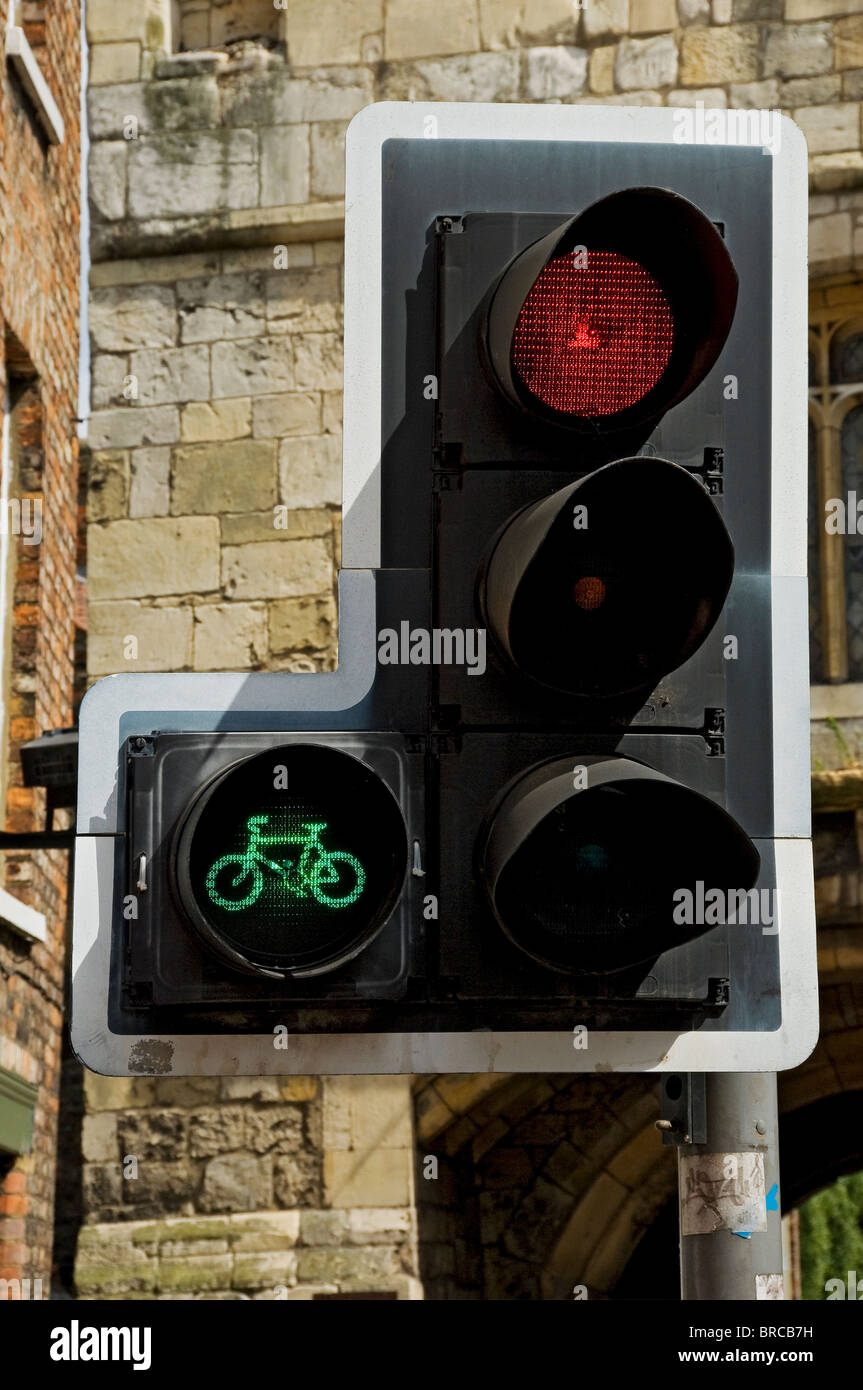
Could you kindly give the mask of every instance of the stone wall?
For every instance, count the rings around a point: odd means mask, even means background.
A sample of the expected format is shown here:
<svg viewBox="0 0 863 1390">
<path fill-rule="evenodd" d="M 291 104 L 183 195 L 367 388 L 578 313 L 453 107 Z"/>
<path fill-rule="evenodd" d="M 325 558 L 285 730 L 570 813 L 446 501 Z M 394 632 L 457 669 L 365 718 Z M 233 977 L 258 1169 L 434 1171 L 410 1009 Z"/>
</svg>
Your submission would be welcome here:
<svg viewBox="0 0 863 1390">
<path fill-rule="evenodd" d="M 71 721 L 76 519 L 78 329 L 80 90 L 79 7 L 68 0 L 49 6 L 25 2 L 17 13 L 66 126 L 63 145 L 49 145 L 34 107 L 4 58 L 0 80 L 0 411 L 10 395 L 8 498 L 41 509 L 41 543 L 25 543 L 25 534 L 11 535 L 5 611 L 0 616 L 4 712 L 0 726 L 0 782 L 4 829 L 28 832 L 44 828 L 44 794 L 24 787 L 18 750 L 22 742 Z M 15 1155 L 0 1151 L 0 1279 L 39 1279 L 46 1298 L 51 1284 L 53 1204 L 64 974 L 67 854 L 17 851 L 4 854 L 0 878 L 3 887 L 47 917 L 46 941 L 33 941 L 0 917 L 0 1068 L 36 1089 L 32 1149 Z M 0 33 L 5 33 L 10 11 L 8 0 L 0 0 Z M 13 530 L 13 511 L 1 523 Z"/>
<path fill-rule="evenodd" d="M 340 444 L 340 273 L 346 124 L 364 104 L 389 99 L 784 108 L 800 123 L 811 147 L 813 269 L 844 273 L 863 259 L 863 23 L 854 0 L 653 0 L 510 0 L 290 0 L 286 10 L 188 0 L 119 7 L 114 0 L 89 0 L 93 398 L 90 509 L 90 677 L 126 670 L 325 669 L 334 664 Z M 367 1288 L 417 1296 L 411 1099 L 405 1082 L 384 1078 L 324 1078 L 318 1099 L 240 1098 L 228 1080 L 197 1094 L 179 1082 L 109 1082 L 88 1077 L 84 1176 L 87 1224 L 79 1244 L 78 1281 L 86 1296 L 272 1297 Z M 427 1180 L 420 1164 L 423 1277 L 431 1297 L 566 1297 L 575 1269 L 603 1297 L 655 1210 L 638 1184 L 667 1181 L 665 1156 L 647 1122 L 646 1082 L 632 1089 L 633 1117 L 615 1120 L 621 1160 L 575 1152 L 586 1101 L 617 1113 L 618 1078 L 556 1084 L 513 1080 L 512 1107 L 461 1115 L 439 1151 L 439 1178 Z M 440 1078 L 423 1086 L 417 1102 L 422 1158 L 428 1116 L 476 1079 Z M 287 1159 L 318 1175 L 292 1206 L 274 1176 Z M 305 1115 L 259 1153 L 261 1116 L 300 1106 Z M 233 1196 L 214 1210 L 212 1166 L 235 1175 Z M 143 1150 L 136 1180 L 122 1177 L 123 1152 L 134 1139 Z M 554 1251 L 524 1234 L 555 1223 L 561 1245 Z M 226 1148 L 208 1155 L 194 1151 L 213 1125 Z M 517 1099 L 531 1083 L 540 1090 L 530 1105 Z M 113 1278 L 111 1251 L 129 1275 Z"/>
<path fill-rule="evenodd" d="M 76 1267 L 78 1298 L 226 1298 L 299 1299 L 373 1292 L 411 1299 L 419 1296 L 411 1172 L 412 1136 L 406 1079 L 319 1078 L 168 1078 L 113 1080 L 87 1073 L 85 1086 L 83 1215 Z"/>
</svg>

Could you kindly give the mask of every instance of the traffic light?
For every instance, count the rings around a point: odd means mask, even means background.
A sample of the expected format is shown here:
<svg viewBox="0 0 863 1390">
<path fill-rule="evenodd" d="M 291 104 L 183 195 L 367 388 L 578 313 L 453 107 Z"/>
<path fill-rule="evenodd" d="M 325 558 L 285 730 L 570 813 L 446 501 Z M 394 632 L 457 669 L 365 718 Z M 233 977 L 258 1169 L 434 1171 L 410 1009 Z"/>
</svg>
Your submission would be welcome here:
<svg viewBox="0 0 863 1390">
<path fill-rule="evenodd" d="M 805 150 L 795 126 L 783 121 L 783 146 L 677 143 L 674 111 L 385 104 L 364 111 L 349 129 L 346 267 L 345 515 L 338 670 L 325 676 L 164 677 L 127 677 L 87 696 L 81 735 L 110 728 L 117 755 L 81 789 L 76 953 L 96 1004 L 76 1031 L 78 1051 L 96 1069 L 140 1069 L 154 1037 L 171 1046 L 171 1068 L 268 1070 L 780 1069 L 808 1054 L 817 1028 L 808 790 L 805 538 Z"/>
</svg>

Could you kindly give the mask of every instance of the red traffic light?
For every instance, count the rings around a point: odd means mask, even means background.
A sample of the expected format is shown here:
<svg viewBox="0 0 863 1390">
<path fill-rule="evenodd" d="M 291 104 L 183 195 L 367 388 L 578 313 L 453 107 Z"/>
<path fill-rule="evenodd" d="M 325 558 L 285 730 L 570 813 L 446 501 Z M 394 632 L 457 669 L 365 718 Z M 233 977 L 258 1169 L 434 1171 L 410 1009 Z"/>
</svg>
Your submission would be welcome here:
<svg viewBox="0 0 863 1390">
<path fill-rule="evenodd" d="M 512 403 L 550 422 L 591 433 L 621 430 L 655 420 L 697 387 L 714 364 L 730 331 L 737 300 L 738 277 L 720 234 L 708 217 L 688 200 L 659 188 L 632 188 L 607 196 L 516 255 L 491 289 L 483 322 L 485 355 L 494 381 Z"/>
<path fill-rule="evenodd" d="M 614 252 L 595 251 L 583 260 L 573 254 L 556 257 L 546 265 L 527 296 L 515 325 L 512 348 L 512 367 L 526 390 L 550 409 L 581 417 L 613 415 L 634 405 L 654 388 L 668 365 L 675 335 L 671 308 L 658 282 L 640 264 Z"/>
</svg>

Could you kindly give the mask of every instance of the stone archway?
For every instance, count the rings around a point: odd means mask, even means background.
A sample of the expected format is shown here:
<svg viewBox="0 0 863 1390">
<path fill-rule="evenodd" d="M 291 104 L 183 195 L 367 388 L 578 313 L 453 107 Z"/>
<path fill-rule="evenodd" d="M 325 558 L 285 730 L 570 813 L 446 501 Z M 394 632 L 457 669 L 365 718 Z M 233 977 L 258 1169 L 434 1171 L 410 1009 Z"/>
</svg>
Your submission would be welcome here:
<svg viewBox="0 0 863 1390">
<path fill-rule="evenodd" d="M 676 1182 L 675 1152 L 663 1146 L 653 1124 L 658 1115 L 657 1078 L 651 1075 L 499 1076 L 487 1075 L 418 1078 L 415 1099 L 419 1156 L 417 1194 L 422 1272 L 428 1298 L 503 1300 L 555 1300 L 572 1298 L 575 1285 L 584 1285 L 590 1298 L 611 1298 L 640 1243 L 674 1197 Z M 839 1175 L 863 1165 L 863 1124 L 855 1107 L 863 1088 L 863 988 L 854 977 L 825 967 L 822 962 L 822 1035 L 816 1050 L 804 1064 L 778 1078 L 783 1132 L 783 1196 L 793 1205 Z M 422 1158 L 436 1157 L 438 1180 L 430 1180 Z"/>
</svg>

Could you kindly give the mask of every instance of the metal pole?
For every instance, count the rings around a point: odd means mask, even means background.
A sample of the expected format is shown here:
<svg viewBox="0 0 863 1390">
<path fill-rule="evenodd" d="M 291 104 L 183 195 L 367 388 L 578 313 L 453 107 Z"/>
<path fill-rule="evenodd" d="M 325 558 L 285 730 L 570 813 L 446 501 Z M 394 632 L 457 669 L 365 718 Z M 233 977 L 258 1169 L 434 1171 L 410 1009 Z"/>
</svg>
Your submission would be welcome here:
<svg viewBox="0 0 863 1390">
<path fill-rule="evenodd" d="M 706 1143 L 680 1143 L 678 1150 L 680 1226 L 681 1299 L 686 1300 L 748 1300 L 783 1299 L 776 1077 L 773 1073 L 714 1073 L 706 1075 Z"/>
</svg>

